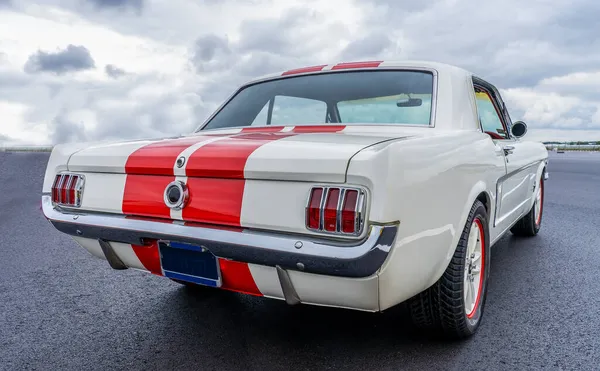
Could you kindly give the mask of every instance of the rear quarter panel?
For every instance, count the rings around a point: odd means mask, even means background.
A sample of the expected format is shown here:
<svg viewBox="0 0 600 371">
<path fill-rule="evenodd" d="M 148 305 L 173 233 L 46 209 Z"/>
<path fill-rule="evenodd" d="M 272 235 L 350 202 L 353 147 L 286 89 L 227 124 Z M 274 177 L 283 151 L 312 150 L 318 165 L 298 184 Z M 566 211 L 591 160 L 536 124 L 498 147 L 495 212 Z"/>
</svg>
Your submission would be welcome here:
<svg viewBox="0 0 600 371">
<path fill-rule="evenodd" d="M 349 183 L 363 184 L 371 190 L 372 198 L 368 215 L 371 223 L 400 221 L 399 233 L 389 256 L 380 271 L 380 306 L 382 310 L 397 304 L 426 289 L 439 279 L 450 261 L 461 234 L 471 207 L 479 194 L 485 192 L 490 209 L 488 214 L 493 215 L 495 200 L 495 185 L 498 178 L 505 174 L 504 158 L 497 154 L 494 144 L 488 135 L 475 131 L 436 132 L 428 136 L 404 139 L 371 147 L 362 151 L 354 157 L 349 166 L 347 179 Z"/>
</svg>

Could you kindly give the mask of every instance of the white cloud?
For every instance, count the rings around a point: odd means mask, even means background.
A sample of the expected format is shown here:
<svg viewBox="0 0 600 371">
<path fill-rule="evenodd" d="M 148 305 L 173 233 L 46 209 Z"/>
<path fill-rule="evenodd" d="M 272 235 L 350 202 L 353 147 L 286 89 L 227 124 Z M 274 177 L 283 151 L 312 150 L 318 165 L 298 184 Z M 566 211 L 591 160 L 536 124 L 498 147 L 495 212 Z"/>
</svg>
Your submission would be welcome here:
<svg viewBox="0 0 600 371">
<path fill-rule="evenodd" d="M 60 141 L 130 138 L 177 134 L 192 130 L 242 82 L 256 76 L 307 65 L 365 59 L 427 59 L 456 64 L 471 70 L 501 88 L 514 119 L 523 119 L 529 124 L 531 136 L 539 130 L 556 135 L 581 135 L 585 140 L 594 129 L 600 130 L 600 96 L 596 87 L 600 81 L 600 41 L 596 36 L 600 31 L 593 13 L 600 10 L 600 4 L 591 0 L 575 0 L 565 3 L 534 0 L 524 3 L 514 0 L 490 3 L 473 0 L 335 0 L 171 0 L 22 0 L 0 11 L 0 97 L 0 134 L 17 141 L 39 144 Z M 31 56 L 64 52 L 70 45 L 84 48 L 90 53 L 88 63 L 59 75 L 43 72 L 27 74 L 24 67 Z"/>
</svg>

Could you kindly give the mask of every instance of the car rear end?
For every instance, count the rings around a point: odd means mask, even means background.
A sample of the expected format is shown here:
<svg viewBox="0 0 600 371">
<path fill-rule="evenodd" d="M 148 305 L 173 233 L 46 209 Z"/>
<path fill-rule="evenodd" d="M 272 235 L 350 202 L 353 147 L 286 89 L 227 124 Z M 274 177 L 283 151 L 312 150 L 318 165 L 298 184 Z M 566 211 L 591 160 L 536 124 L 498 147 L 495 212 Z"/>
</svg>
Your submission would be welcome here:
<svg viewBox="0 0 600 371">
<path fill-rule="evenodd" d="M 398 230 L 398 220 L 373 221 L 369 217 L 375 197 L 383 204 L 387 193 L 372 194 L 373 178 L 351 184 L 347 182 L 347 172 L 353 157 L 365 149 L 404 139 L 430 127 L 434 87 L 434 72 L 385 71 L 381 73 L 332 74 L 328 77 L 304 76 L 264 82 L 241 89 L 199 132 L 187 137 L 90 145 L 69 150 L 67 146 L 57 146 L 51 155 L 44 183 L 43 212 L 57 229 L 72 236 L 79 244 L 96 256 L 105 259 L 115 269 L 135 268 L 170 278 L 256 295 L 286 300 L 289 304 L 304 303 L 376 311 L 380 309 L 378 273 L 394 244 Z M 381 122 L 402 123 L 421 127 L 412 131 L 377 127 Z M 373 125 L 345 125 L 341 119 L 345 117 L 351 122 L 370 120 Z M 322 108 L 322 119 L 307 118 Z M 264 112 L 267 124 L 256 123 Z M 278 118 L 289 124 L 278 126 L 273 123 Z M 302 103 L 289 103 L 289 98 L 303 99 Z M 275 110 L 281 96 L 288 97 Z"/>
<path fill-rule="evenodd" d="M 385 259 L 394 238 L 396 225 L 368 225 L 369 189 L 361 184 L 345 184 L 345 172 L 350 158 L 361 149 L 393 137 L 343 134 L 344 127 L 319 128 L 310 133 L 306 127 L 297 132 L 292 128 L 280 128 L 278 132 L 251 132 L 232 134 L 197 135 L 186 138 L 92 146 L 70 155 L 66 169 L 56 173 L 49 167 L 43 199 L 43 212 L 57 229 L 70 235 L 93 255 L 106 259 L 114 269 L 136 268 L 170 278 L 251 294 L 306 303 L 344 307 L 373 311 L 378 309 L 377 271 Z"/>
</svg>

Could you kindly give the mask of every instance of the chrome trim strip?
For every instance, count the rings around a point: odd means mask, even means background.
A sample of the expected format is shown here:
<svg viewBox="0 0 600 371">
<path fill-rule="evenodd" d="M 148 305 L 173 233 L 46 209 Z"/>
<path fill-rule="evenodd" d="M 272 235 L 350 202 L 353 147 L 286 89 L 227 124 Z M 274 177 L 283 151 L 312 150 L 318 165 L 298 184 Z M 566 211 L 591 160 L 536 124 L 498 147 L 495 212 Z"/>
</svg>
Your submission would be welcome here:
<svg viewBox="0 0 600 371">
<path fill-rule="evenodd" d="M 358 189 L 358 196 L 357 203 L 355 211 L 355 230 L 359 236 L 362 231 L 364 225 L 364 221 L 363 217 L 365 214 L 366 201 L 365 203 L 366 195 L 363 189 Z"/>
<path fill-rule="evenodd" d="M 73 236 L 134 244 L 143 244 L 146 239 L 171 240 L 196 244 L 204 247 L 219 257 L 244 262 L 274 267 L 278 265 L 287 270 L 299 270 L 310 273 L 346 277 L 367 277 L 376 273 L 387 257 L 396 237 L 398 224 L 371 225 L 366 236 L 356 240 L 343 240 L 313 236 L 266 232 L 246 229 L 232 230 L 184 225 L 181 221 L 173 221 L 145 218 L 130 218 L 115 214 L 85 213 L 78 210 L 69 210 L 53 206 L 50 195 L 43 195 L 42 200 L 42 209 L 46 217 L 59 231 Z"/>
<path fill-rule="evenodd" d="M 75 186 L 75 207 L 80 207 L 82 202 L 84 188 L 85 182 L 85 176 L 80 174 L 79 173 L 77 182 Z"/>
<path fill-rule="evenodd" d="M 324 217 L 324 213 L 328 198 L 330 190 L 328 187 L 323 187 L 324 191 L 323 190 L 323 195 L 322 202 L 320 210 L 320 226 L 319 231 L 324 231 L 325 229 Z"/>
<path fill-rule="evenodd" d="M 499 223 L 505 219 L 505 218 L 498 219 L 498 210 L 500 209 L 502 201 L 502 183 L 509 178 L 514 175 L 520 172 L 529 168 L 540 164 L 544 160 L 538 160 L 518 168 L 498 178 L 496 188 L 496 207 L 494 213 L 494 219 L 493 224 L 495 228 Z"/>
<path fill-rule="evenodd" d="M 341 225 L 341 215 L 343 202 L 345 198 L 346 194 L 346 189 L 344 188 L 339 188 L 338 202 L 337 206 L 336 215 L 336 232 L 342 232 Z"/>
</svg>

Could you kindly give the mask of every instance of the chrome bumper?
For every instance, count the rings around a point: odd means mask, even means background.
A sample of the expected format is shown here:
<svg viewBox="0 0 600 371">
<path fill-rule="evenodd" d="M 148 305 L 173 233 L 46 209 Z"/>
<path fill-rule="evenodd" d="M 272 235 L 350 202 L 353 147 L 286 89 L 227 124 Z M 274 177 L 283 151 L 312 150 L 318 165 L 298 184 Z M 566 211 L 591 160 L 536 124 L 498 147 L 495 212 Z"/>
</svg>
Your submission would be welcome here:
<svg viewBox="0 0 600 371">
<path fill-rule="evenodd" d="M 49 195 L 42 195 L 42 212 L 57 230 L 69 235 L 113 242 L 136 244 L 144 244 L 144 240 L 155 239 L 173 240 L 201 245 L 206 248 L 218 257 L 244 262 L 326 275 L 346 277 L 366 277 L 375 273 L 384 262 L 395 239 L 398 228 L 397 224 L 379 225 L 371 225 L 366 236 L 360 240 L 343 241 L 289 234 L 264 232 L 246 229 L 230 230 L 207 226 L 190 226 L 177 221 L 168 221 L 146 218 L 127 218 L 121 215 L 95 213 L 91 214 L 76 210 L 67 210 L 53 206 Z"/>
</svg>

